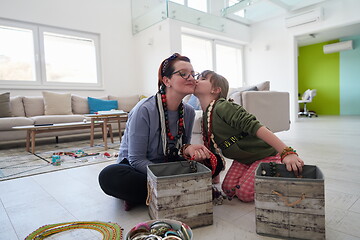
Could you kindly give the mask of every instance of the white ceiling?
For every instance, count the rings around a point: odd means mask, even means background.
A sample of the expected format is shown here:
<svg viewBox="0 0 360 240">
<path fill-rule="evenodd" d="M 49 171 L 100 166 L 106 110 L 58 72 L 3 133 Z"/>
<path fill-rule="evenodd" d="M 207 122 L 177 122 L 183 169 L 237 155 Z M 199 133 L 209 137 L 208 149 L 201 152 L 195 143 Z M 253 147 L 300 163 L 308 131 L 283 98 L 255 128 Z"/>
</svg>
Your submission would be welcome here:
<svg viewBox="0 0 360 240">
<path fill-rule="evenodd" d="M 337 39 L 345 37 L 356 36 L 360 35 L 360 23 L 356 24 L 325 30 L 320 31 L 322 32 L 316 32 L 309 34 L 303 35 L 296 38 L 299 46 L 304 46 L 323 42 Z"/>
<path fill-rule="evenodd" d="M 223 10 L 223 15 L 228 18 L 250 25 L 259 22 L 278 16 L 290 14 L 297 10 L 311 6 L 328 0 L 230 0 L 229 3 L 234 4 L 224 9 Z M 243 17 L 240 16 L 243 15 Z"/>
<path fill-rule="evenodd" d="M 302 9 L 312 7 L 327 0 L 229 0 L 233 5 L 224 9 L 223 13 L 225 17 L 250 25 L 256 23 L 275 17 L 291 15 L 298 10 L 302 12 Z M 296 38 L 299 46 L 304 46 L 351 36 L 360 35 L 360 23 L 332 29 L 330 29 L 303 35 Z M 239 14 L 244 14 L 245 9 L 245 16 L 240 18 Z"/>
</svg>

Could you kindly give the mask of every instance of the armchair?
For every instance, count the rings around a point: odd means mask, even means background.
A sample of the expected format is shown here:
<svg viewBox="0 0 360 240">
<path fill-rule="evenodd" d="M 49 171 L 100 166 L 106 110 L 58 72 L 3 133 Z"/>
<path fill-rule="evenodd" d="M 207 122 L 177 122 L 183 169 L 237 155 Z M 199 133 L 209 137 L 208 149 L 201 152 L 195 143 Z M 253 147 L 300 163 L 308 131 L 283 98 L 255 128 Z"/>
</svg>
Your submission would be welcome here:
<svg viewBox="0 0 360 240">
<path fill-rule="evenodd" d="M 283 92 L 269 91 L 269 82 L 265 82 L 266 88 L 262 88 L 261 84 L 256 85 L 256 89 L 254 91 L 252 86 L 247 88 L 246 87 L 246 91 L 235 91 L 230 92 L 229 97 L 233 99 L 237 103 L 241 105 L 249 112 L 255 115 L 260 122 L 267 127 L 273 132 L 285 131 L 290 129 L 290 121 L 289 98 L 289 92 Z M 195 122 L 194 123 L 192 139 L 191 143 L 202 143 L 201 126 L 202 110 L 196 110 Z"/>
</svg>

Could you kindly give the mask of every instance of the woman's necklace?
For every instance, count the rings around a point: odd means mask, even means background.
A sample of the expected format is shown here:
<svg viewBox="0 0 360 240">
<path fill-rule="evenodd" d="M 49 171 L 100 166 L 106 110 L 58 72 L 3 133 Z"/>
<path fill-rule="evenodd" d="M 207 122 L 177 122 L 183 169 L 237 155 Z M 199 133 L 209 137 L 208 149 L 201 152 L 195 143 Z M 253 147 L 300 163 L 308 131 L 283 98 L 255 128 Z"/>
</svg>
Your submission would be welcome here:
<svg viewBox="0 0 360 240">
<path fill-rule="evenodd" d="M 207 129 L 205 129 L 205 125 L 204 120 L 201 125 L 202 127 L 202 132 L 204 144 L 207 148 L 211 150 L 211 142 L 217 154 L 221 157 L 223 164 L 223 169 L 225 169 L 225 161 L 219 148 L 214 139 L 214 135 L 212 132 L 212 122 L 214 105 L 216 101 L 214 99 L 210 104 L 208 108 L 207 115 Z"/>
<path fill-rule="evenodd" d="M 178 149 L 182 146 L 182 141 L 183 141 L 182 137 L 184 132 L 185 127 L 184 122 L 184 110 L 182 102 L 180 104 L 178 108 L 178 124 L 177 135 L 173 136 L 170 130 L 170 126 L 167 105 L 167 100 L 165 91 L 165 87 L 161 87 L 159 91 L 156 96 L 159 113 L 161 128 L 161 133 L 163 148 L 163 152 L 165 156 L 172 157 L 176 157 L 178 153 Z M 176 142 L 170 147 L 167 140 L 174 141 Z"/>
<path fill-rule="evenodd" d="M 184 120 L 183 115 L 184 111 L 183 107 L 183 103 L 181 102 L 178 108 L 178 128 L 177 135 L 175 136 L 173 136 L 170 130 L 169 123 L 168 111 L 167 107 L 167 103 L 166 94 L 162 92 L 161 96 L 164 113 L 165 119 L 166 132 L 167 136 L 170 140 L 174 140 L 176 141 L 181 138 L 183 132 Z"/>
</svg>

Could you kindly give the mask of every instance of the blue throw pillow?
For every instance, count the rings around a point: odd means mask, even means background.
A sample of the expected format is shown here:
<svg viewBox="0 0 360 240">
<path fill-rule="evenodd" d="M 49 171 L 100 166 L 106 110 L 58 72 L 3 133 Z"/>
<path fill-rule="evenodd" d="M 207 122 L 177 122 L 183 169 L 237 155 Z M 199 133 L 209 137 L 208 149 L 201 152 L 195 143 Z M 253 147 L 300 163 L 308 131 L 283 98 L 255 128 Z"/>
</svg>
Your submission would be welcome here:
<svg viewBox="0 0 360 240">
<path fill-rule="evenodd" d="M 195 110 L 201 110 L 201 106 L 199 100 L 195 95 L 191 95 L 191 96 L 187 103 L 192 106 Z"/>
<path fill-rule="evenodd" d="M 114 109 L 118 109 L 118 101 L 116 100 L 105 100 L 88 97 L 88 101 L 89 109 L 90 114 L 93 114 L 99 111 L 108 111 Z"/>
</svg>

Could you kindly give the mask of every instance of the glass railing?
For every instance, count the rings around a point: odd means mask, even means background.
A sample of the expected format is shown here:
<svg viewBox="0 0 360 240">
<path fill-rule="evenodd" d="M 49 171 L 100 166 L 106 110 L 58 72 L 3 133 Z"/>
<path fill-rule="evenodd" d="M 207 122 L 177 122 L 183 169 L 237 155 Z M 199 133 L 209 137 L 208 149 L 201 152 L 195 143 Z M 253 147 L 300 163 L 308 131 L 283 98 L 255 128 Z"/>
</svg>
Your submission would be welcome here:
<svg viewBox="0 0 360 240">
<path fill-rule="evenodd" d="M 168 2 L 168 17 L 172 19 L 174 19 L 188 23 L 208 28 L 219 31 L 224 31 L 225 22 L 226 20 L 221 17 L 217 16 L 204 12 L 194 9 L 187 7 L 183 5 L 171 2 Z"/>
<path fill-rule="evenodd" d="M 150 2 L 152 1 L 138 0 L 132 0 L 132 29 L 133 35 L 167 18 L 167 1 L 155 1 L 153 0 L 151 5 Z"/>
<path fill-rule="evenodd" d="M 208 28 L 214 30 L 223 32 L 225 28 L 226 23 L 228 20 L 220 16 L 218 16 L 204 12 L 191 8 L 185 6 L 171 1 L 165 0 L 132 0 L 132 25 L 133 35 L 165 19 L 169 18 L 192 24 Z"/>
</svg>

